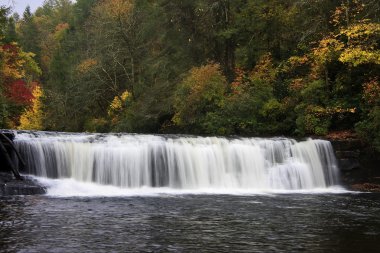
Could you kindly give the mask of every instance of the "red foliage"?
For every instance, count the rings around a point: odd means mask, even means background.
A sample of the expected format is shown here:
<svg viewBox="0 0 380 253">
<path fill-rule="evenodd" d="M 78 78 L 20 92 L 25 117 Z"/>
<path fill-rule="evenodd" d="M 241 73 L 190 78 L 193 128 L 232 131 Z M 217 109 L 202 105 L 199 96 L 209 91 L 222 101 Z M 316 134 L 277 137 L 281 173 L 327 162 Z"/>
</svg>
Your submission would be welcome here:
<svg viewBox="0 0 380 253">
<path fill-rule="evenodd" d="M 32 83 L 32 87 L 28 87 L 25 81 L 21 80 L 16 80 L 18 81 L 13 82 L 8 88 L 6 95 L 9 99 L 15 103 L 22 105 L 30 105 L 32 101 L 33 97 L 34 98 L 32 94 L 33 86 L 37 84 Z"/>
<path fill-rule="evenodd" d="M 6 52 L 11 53 L 12 57 L 15 57 L 19 52 L 19 47 L 17 45 L 13 44 L 5 44 L 3 45 L 2 46 L 2 50 Z"/>
</svg>

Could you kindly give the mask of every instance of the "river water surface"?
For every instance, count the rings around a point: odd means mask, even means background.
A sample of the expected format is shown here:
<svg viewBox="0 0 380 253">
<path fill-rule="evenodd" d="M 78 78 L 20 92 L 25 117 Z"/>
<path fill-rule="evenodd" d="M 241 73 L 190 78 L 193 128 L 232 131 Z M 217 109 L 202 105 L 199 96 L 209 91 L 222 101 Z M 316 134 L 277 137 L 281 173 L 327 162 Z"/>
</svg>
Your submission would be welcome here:
<svg viewBox="0 0 380 253">
<path fill-rule="evenodd" d="M 342 194 L 271 194 L 249 195 L 197 194 L 160 194 L 153 196 L 85 197 L 25 196 L 0 198 L 0 252 L 305 252 L 379 252 L 380 228 L 380 194 L 370 194 L 344 193 Z"/>
</svg>

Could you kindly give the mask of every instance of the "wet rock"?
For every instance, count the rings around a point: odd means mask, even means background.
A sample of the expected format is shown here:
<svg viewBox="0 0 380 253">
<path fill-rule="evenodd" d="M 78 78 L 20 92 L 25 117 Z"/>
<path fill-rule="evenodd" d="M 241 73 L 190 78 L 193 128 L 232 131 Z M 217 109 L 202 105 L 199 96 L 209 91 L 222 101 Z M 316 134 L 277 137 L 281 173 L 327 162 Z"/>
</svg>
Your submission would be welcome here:
<svg viewBox="0 0 380 253">
<path fill-rule="evenodd" d="M 331 142 L 335 150 L 344 151 L 348 151 L 359 150 L 363 147 L 363 143 L 360 140 L 356 139 L 349 139 L 347 140 L 331 140 Z"/>
<path fill-rule="evenodd" d="M 335 151 L 335 154 L 340 168 L 342 172 L 353 171 L 351 170 L 359 169 L 361 168 L 360 159 L 361 151 L 360 153 L 360 148 L 363 144 L 358 140 L 348 139 L 350 140 L 332 140 L 331 142 Z"/>
<path fill-rule="evenodd" d="M 380 186 L 379 184 L 369 183 L 363 183 L 361 184 L 357 184 L 351 185 L 351 187 L 352 189 L 357 191 L 372 192 L 380 192 Z"/>
<path fill-rule="evenodd" d="M 359 158 L 360 154 L 360 151 L 358 150 L 346 151 L 336 150 L 336 156 L 338 159 L 351 158 Z"/>
<path fill-rule="evenodd" d="M 341 173 L 342 183 L 349 188 L 353 188 L 350 186 L 355 186 L 357 190 L 365 191 L 364 190 L 366 186 L 363 184 L 371 184 L 380 185 L 380 167 L 377 165 L 380 164 L 380 154 L 374 151 L 370 146 L 354 136 L 349 136 L 349 138 L 343 138 L 339 137 L 328 139 L 331 143 L 335 151 L 336 156 Z"/>
<path fill-rule="evenodd" d="M 8 173 L 0 173 L 0 196 L 19 195 L 29 195 L 44 194 L 46 193 L 46 189 L 35 180 L 29 177 L 25 176 L 24 175 L 24 180 L 16 180 L 12 174 Z"/>
<path fill-rule="evenodd" d="M 14 131 L 5 129 L 0 129 L 1 134 L 2 133 L 9 138 L 9 139 L 13 141 L 15 137 L 15 135 Z"/>
<path fill-rule="evenodd" d="M 358 159 L 356 158 L 345 158 L 343 159 L 338 159 L 339 166 L 342 172 L 343 171 L 351 171 L 356 169 L 360 169 L 360 163 Z"/>
</svg>

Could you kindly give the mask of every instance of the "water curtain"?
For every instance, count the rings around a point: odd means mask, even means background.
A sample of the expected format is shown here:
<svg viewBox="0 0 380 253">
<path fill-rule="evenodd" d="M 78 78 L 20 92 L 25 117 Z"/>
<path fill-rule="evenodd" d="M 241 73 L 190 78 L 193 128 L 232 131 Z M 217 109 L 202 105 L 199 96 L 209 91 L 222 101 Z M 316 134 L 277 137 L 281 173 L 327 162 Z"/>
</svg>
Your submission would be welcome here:
<svg viewBox="0 0 380 253">
<path fill-rule="evenodd" d="M 169 136 L 118 134 L 73 134 L 38 132 L 16 134 L 15 144 L 27 163 L 27 173 L 43 177 L 54 178 L 71 178 L 84 182 L 91 182 L 128 188 L 155 187 L 167 187 L 179 189 L 186 189 L 227 188 L 270 190 L 275 189 L 282 189 L 286 190 L 324 188 L 338 184 L 338 168 L 332 147 L 329 141 L 308 139 L 300 142 L 286 138 L 237 138 Z"/>
</svg>

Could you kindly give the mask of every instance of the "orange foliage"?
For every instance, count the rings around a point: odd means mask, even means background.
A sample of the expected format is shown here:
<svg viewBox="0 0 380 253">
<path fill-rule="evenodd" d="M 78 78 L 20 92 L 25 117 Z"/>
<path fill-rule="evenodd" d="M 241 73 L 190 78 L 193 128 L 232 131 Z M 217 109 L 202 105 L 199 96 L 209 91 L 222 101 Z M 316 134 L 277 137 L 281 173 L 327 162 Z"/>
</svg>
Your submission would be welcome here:
<svg viewBox="0 0 380 253">
<path fill-rule="evenodd" d="M 105 0 L 101 1 L 97 7 L 96 6 L 95 12 L 102 13 L 106 15 L 112 19 L 117 19 L 121 22 L 123 22 L 127 20 L 130 14 L 133 9 L 133 1 L 131 0 Z"/>
<path fill-rule="evenodd" d="M 357 138 L 357 134 L 350 130 L 346 130 L 344 131 L 335 131 L 328 133 L 328 135 L 326 137 L 333 140 L 353 139 Z"/>
<path fill-rule="evenodd" d="M 363 85 L 363 98 L 367 104 L 371 105 L 375 105 L 375 104 L 380 102 L 380 84 L 377 78 L 376 78 L 374 79 L 373 79 Z"/>
<path fill-rule="evenodd" d="M 293 67 L 297 67 L 305 64 L 309 62 L 309 59 L 307 55 L 302 55 L 304 56 L 293 56 L 288 59 L 288 61 L 291 65 Z"/>
<path fill-rule="evenodd" d="M 319 106 L 312 105 L 308 105 L 306 109 L 307 112 L 314 115 L 318 117 L 329 116 L 342 114 L 347 113 L 352 113 L 350 114 L 356 113 L 357 109 L 355 108 L 343 108 L 339 106 L 331 107 L 326 107 L 326 108 Z"/>
<path fill-rule="evenodd" d="M 0 49 L 0 55 L 2 56 L 4 63 L 1 67 L 0 72 L 4 81 L 11 81 L 13 80 L 22 78 L 24 76 L 24 72 L 22 67 L 25 62 L 25 60 L 19 58 L 20 49 L 19 47 L 16 43 L 12 43 L 10 44 L 6 44 L 1 46 Z"/>
<path fill-rule="evenodd" d="M 347 2 L 342 1 L 342 4 L 336 8 L 332 16 L 332 20 L 329 22 L 331 23 L 335 26 L 341 26 L 342 24 L 349 25 L 349 21 L 356 18 L 359 13 L 364 10 L 364 5 L 361 1 L 357 0 L 353 0 L 351 1 L 345 1 Z"/>
<path fill-rule="evenodd" d="M 243 84 L 244 84 L 247 74 L 244 70 L 240 68 L 236 68 L 235 71 L 235 79 L 231 84 L 232 93 L 237 94 L 241 93 L 241 89 L 240 89 Z"/>
<path fill-rule="evenodd" d="M 259 79 L 267 81 L 273 81 L 275 78 L 276 73 L 275 70 L 273 63 L 272 57 L 270 53 L 266 54 L 264 54 L 256 65 L 250 75 L 251 80 L 252 79 Z"/>
<path fill-rule="evenodd" d="M 54 35 L 53 35 L 55 40 L 57 41 L 61 41 L 63 38 L 65 33 L 69 28 L 69 24 L 67 23 L 61 23 L 57 25 L 55 29 Z"/>
<path fill-rule="evenodd" d="M 200 67 L 195 67 L 190 70 L 187 76 L 182 82 L 176 95 L 175 102 L 175 106 L 176 112 L 172 120 L 177 125 L 185 125 L 189 123 L 194 123 L 201 118 L 201 115 L 211 111 L 222 106 L 223 100 L 227 85 L 227 81 L 221 72 L 219 64 L 208 64 Z"/>
<path fill-rule="evenodd" d="M 92 68 L 98 64 L 97 60 L 95 59 L 89 58 L 84 60 L 77 66 L 77 70 L 81 73 L 86 73 L 92 69 Z"/>
<path fill-rule="evenodd" d="M 295 91 L 299 91 L 303 89 L 304 85 L 304 79 L 302 78 L 294 78 L 296 79 L 292 79 L 292 80 L 289 87 L 291 89 L 289 90 Z"/>
</svg>

